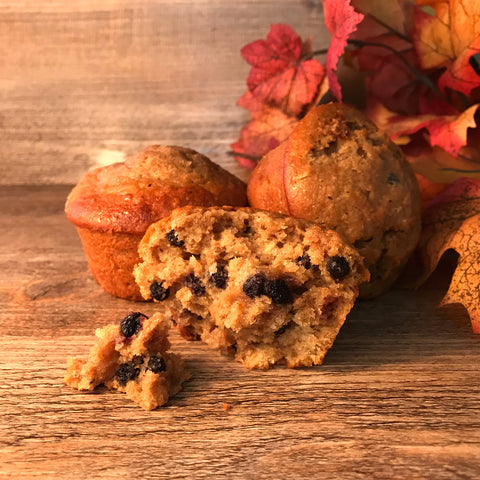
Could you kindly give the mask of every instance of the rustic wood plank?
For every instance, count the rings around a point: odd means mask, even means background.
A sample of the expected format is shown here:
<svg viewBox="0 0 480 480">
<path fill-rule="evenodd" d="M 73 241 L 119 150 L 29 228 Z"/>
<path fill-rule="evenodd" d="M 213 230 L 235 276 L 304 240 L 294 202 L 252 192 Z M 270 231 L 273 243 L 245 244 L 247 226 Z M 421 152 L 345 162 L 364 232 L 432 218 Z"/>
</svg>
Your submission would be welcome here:
<svg viewBox="0 0 480 480">
<path fill-rule="evenodd" d="M 449 279 L 444 275 L 417 292 L 397 288 L 378 300 L 358 302 L 322 366 L 295 370 L 276 368 L 266 372 L 251 371 L 197 342 L 186 342 L 173 332 L 173 348 L 183 354 L 194 376 L 167 406 L 152 412 L 144 412 L 121 394 L 101 391 L 84 395 L 62 384 L 67 355 L 85 355 L 93 342 L 93 329 L 122 316 L 140 305 L 108 296 L 90 278 L 76 232 L 63 215 L 63 204 L 70 186 L 32 187 L 5 187 L 0 190 L 0 229 L 3 238 L 0 253 L 0 337 L 2 381 L 0 391 L 0 478 L 189 478 L 276 479 L 280 478 L 405 479 L 443 480 L 477 478 L 480 473 L 480 337 L 472 334 L 465 312 L 459 307 L 435 308 Z M 155 310 L 154 304 L 140 304 L 147 315 Z M 231 410 L 223 410 L 223 403 L 231 404 Z"/>
<path fill-rule="evenodd" d="M 248 66 L 240 55 L 240 50 L 246 43 L 265 36 L 271 23 L 288 22 L 303 36 L 312 35 L 316 46 L 325 47 L 330 38 L 324 26 L 321 2 L 306 0 L 223 1 L 219 0 L 183 1 L 123 0 L 68 2 L 64 0 L 2 2 L 0 7 L 0 163 L 5 168 L 0 184 L 73 184 L 92 166 L 118 161 L 150 144 L 180 144 L 200 151 L 244 178 L 246 174 L 227 153 L 232 142 L 236 140 L 248 115 L 234 103 L 245 90 Z"/>
</svg>

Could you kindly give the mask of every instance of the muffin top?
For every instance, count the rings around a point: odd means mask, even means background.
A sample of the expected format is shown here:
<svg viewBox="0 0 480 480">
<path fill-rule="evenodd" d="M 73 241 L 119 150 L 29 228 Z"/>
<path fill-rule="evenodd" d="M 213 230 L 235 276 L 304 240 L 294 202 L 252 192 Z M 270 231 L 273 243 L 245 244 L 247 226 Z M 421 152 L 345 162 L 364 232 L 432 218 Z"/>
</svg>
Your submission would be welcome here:
<svg viewBox="0 0 480 480">
<path fill-rule="evenodd" d="M 73 189 L 67 199 L 65 209 L 68 219 L 77 226 L 105 231 L 142 234 L 150 224 L 166 216 L 175 208 L 187 205 L 210 206 L 218 205 L 247 206 L 246 185 L 240 180 L 211 161 L 205 156 L 191 149 L 182 147 L 152 145 L 124 162 L 96 168 L 87 173 Z"/>
</svg>

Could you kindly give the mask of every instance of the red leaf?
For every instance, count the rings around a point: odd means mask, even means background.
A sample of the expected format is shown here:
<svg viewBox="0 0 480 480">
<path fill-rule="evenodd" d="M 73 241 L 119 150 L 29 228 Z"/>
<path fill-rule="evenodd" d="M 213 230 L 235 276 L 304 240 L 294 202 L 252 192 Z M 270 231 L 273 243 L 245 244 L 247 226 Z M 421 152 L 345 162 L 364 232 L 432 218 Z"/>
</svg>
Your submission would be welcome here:
<svg viewBox="0 0 480 480">
<path fill-rule="evenodd" d="M 401 135 L 409 135 L 418 131 L 423 128 L 427 129 L 430 135 L 430 143 L 432 147 L 437 146 L 442 148 L 453 156 L 457 156 L 461 148 L 467 144 L 467 132 L 468 128 L 474 128 L 476 124 L 474 116 L 479 105 L 477 104 L 472 106 L 463 112 L 456 115 L 445 115 L 441 116 L 429 115 L 430 114 L 406 117 L 394 117 L 390 119 L 392 138 L 395 138 Z"/>
<path fill-rule="evenodd" d="M 386 108 L 379 102 L 371 99 L 367 105 L 367 114 L 369 118 L 388 134 L 397 144 L 401 145 L 405 155 L 415 171 L 436 184 L 448 184 L 463 176 L 474 178 L 480 178 L 480 171 L 479 167 L 480 159 L 480 137 L 476 138 L 480 128 L 471 129 L 475 124 L 473 114 L 478 105 L 474 105 L 461 114 L 437 116 L 433 115 L 405 116 L 398 116 Z M 453 155 L 446 150 L 456 151 L 458 155 Z M 427 196 L 430 201 L 432 197 L 430 193 Z"/>
<path fill-rule="evenodd" d="M 251 112 L 252 116 L 252 120 L 243 127 L 240 134 L 240 139 L 231 145 L 232 150 L 236 153 L 243 154 L 246 156 L 238 155 L 235 156 L 240 165 L 249 169 L 253 169 L 261 157 L 274 148 L 287 138 L 298 122 L 297 118 L 287 115 L 277 108 L 271 107 L 262 103 L 248 91 L 247 93 L 240 98 L 237 103 Z"/>
<path fill-rule="evenodd" d="M 370 101 L 368 108 L 368 115 L 378 126 L 386 131 L 394 141 L 405 135 L 410 136 L 424 128 L 429 132 L 429 143 L 431 147 L 440 147 L 454 157 L 457 156 L 461 148 L 467 145 L 467 138 L 468 128 L 476 128 L 475 114 L 480 104 L 475 104 L 463 112 L 458 112 L 454 115 L 439 115 L 429 114 L 405 116 L 396 115 L 384 107 L 380 102 Z"/>
<path fill-rule="evenodd" d="M 272 25 L 266 40 L 257 40 L 245 46 L 241 51 L 243 57 L 252 67 L 247 80 L 248 89 L 258 100 L 271 106 L 279 108 L 289 115 L 301 115 L 306 105 L 310 104 L 316 97 L 321 82 L 325 74 L 324 69 L 318 60 L 305 58 L 311 51 L 311 46 L 309 41 L 302 43 L 301 39 L 290 26 L 280 24 Z"/>
<path fill-rule="evenodd" d="M 347 42 L 348 37 L 356 30 L 358 24 L 363 20 L 364 16 L 356 12 L 350 3 L 350 0 L 323 0 L 325 24 L 332 36 L 329 48 L 326 57 L 325 65 L 331 91 L 340 102 L 342 98 L 341 89 L 336 74 L 338 59 L 344 52 Z"/>
<path fill-rule="evenodd" d="M 410 0 L 352 0 L 351 2 L 354 8 L 359 12 L 365 15 L 365 19 L 358 27 L 357 32 L 353 37 L 363 39 L 369 37 L 380 37 L 390 32 L 394 31 L 406 36 L 410 30 L 413 22 L 413 6 Z"/>
</svg>

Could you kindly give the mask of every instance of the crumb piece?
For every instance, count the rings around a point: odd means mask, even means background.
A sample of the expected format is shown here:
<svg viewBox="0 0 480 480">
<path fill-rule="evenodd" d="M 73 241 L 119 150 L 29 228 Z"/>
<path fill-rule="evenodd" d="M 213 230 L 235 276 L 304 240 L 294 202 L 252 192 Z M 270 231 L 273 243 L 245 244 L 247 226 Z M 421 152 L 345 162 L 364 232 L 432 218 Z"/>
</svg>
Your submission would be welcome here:
<svg viewBox="0 0 480 480">
<path fill-rule="evenodd" d="M 178 355 L 168 352 L 170 345 L 168 338 L 169 325 L 163 315 L 158 313 L 149 318 L 139 312 L 134 312 L 127 315 L 119 325 L 113 324 L 96 330 L 97 343 L 91 350 L 88 359 L 69 358 L 65 378 L 66 384 L 79 390 L 93 390 L 102 383 L 110 389 L 125 392 L 127 396 L 145 410 L 151 410 L 166 403 L 169 398 L 180 391 L 182 383 L 190 378 L 190 374 L 186 369 L 182 358 Z"/>
</svg>

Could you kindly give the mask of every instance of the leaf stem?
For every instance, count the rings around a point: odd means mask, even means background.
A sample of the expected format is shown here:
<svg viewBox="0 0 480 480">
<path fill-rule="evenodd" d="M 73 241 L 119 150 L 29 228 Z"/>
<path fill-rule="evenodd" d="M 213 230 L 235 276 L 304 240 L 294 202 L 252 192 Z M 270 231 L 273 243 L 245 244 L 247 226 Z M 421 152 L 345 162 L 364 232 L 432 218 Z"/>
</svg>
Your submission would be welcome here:
<svg viewBox="0 0 480 480">
<path fill-rule="evenodd" d="M 444 168 L 439 168 L 440 171 L 447 171 L 461 173 L 480 173 L 480 170 L 468 170 L 460 169 L 449 167 L 442 167 Z"/>
<path fill-rule="evenodd" d="M 395 29 L 384 22 L 377 17 L 370 13 L 365 13 L 363 12 L 359 9 L 357 9 L 359 12 L 370 18 L 377 23 L 382 26 L 387 30 L 394 35 L 398 36 L 400 38 L 409 43 L 413 43 L 410 37 L 396 30 Z"/>
<path fill-rule="evenodd" d="M 227 154 L 231 156 L 236 156 L 248 159 L 249 160 L 255 161 L 258 162 L 261 158 L 261 157 L 238 152 L 231 150 L 233 151 L 228 151 Z"/>
<path fill-rule="evenodd" d="M 467 96 L 462 92 L 458 92 L 458 95 L 465 109 L 466 109 L 470 106 L 470 102 L 468 100 Z"/>
<path fill-rule="evenodd" d="M 462 159 L 468 162 L 475 163 L 475 164 L 479 164 L 480 162 L 479 160 L 476 160 L 472 158 L 466 156 L 462 154 L 458 153 L 457 156 L 457 157 Z"/>
<path fill-rule="evenodd" d="M 354 39 L 346 40 L 348 44 L 359 48 L 368 47 L 374 47 L 383 48 L 389 51 L 395 55 L 403 64 L 433 92 L 443 100 L 448 103 L 449 103 L 447 98 L 439 89 L 431 79 L 420 71 L 406 59 L 403 56 L 403 55 L 393 48 L 388 45 L 376 42 L 371 42 L 360 40 Z"/>
<path fill-rule="evenodd" d="M 315 56 L 321 55 L 325 55 L 327 53 L 329 49 L 327 47 L 326 49 L 322 49 L 316 50 L 302 56 L 302 60 L 310 59 L 311 58 Z"/>
</svg>

